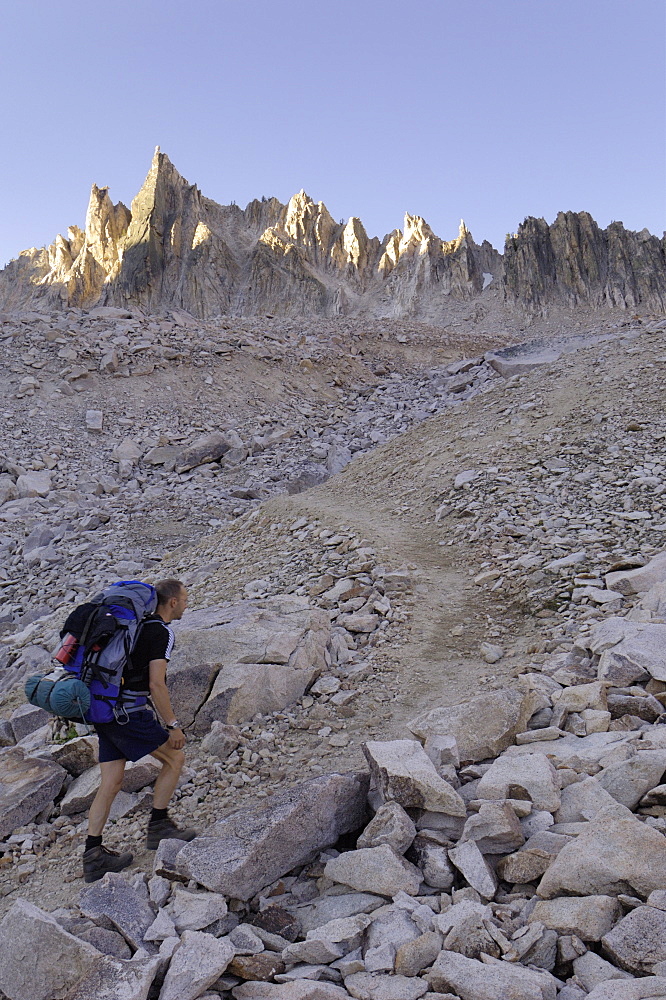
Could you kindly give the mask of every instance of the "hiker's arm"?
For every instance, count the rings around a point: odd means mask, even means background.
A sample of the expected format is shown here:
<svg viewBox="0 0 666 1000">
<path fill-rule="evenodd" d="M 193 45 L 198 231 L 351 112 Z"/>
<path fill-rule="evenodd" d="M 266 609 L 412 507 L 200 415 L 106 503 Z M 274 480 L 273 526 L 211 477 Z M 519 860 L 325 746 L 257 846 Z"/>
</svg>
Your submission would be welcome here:
<svg viewBox="0 0 666 1000">
<path fill-rule="evenodd" d="M 149 685 L 151 699 L 157 712 L 165 724 L 169 723 L 176 718 L 171 703 L 166 681 L 167 659 L 157 659 L 149 661 Z M 170 731 L 169 743 L 176 749 L 181 749 L 184 744 L 185 739 L 181 729 Z"/>
</svg>

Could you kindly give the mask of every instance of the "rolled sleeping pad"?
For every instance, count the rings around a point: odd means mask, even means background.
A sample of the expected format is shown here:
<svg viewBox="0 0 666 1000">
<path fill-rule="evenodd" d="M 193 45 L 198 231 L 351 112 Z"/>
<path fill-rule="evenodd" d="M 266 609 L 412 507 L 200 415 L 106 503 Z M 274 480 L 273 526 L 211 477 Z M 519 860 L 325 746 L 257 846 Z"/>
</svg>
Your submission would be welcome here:
<svg viewBox="0 0 666 1000">
<path fill-rule="evenodd" d="M 53 680 L 44 675 L 33 675 L 27 679 L 24 690 L 29 703 L 37 706 L 56 716 L 70 720 L 84 722 L 86 713 L 90 710 L 91 697 L 90 691 L 83 681 L 73 676 Z"/>
</svg>

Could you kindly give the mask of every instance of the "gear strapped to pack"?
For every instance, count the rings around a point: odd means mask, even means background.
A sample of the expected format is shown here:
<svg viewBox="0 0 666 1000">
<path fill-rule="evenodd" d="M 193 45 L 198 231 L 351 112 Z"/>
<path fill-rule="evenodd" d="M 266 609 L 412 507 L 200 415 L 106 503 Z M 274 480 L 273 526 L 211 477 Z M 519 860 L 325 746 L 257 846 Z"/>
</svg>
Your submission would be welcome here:
<svg viewBox="0 0 666 1000">
<path fill-rule="evenodd" d="M 126 725 L 132 712 L 143 710 L 148 703 L 149 691 L 130 690 L 123 686 L 123 674 L 136 644 L 144 619 L 156 610 L 157 594 L 153 586 L 139 581 L 121 581 L 112 585 L 85 604 L 78 606 L 68 617 L 60 634 L 63 641 L 54 657 L 62 666 L 48 674 L 30 676 L 24 688 L 29 702 L 63 718 L 91 723 L 117 722 Z"/>
</svg>

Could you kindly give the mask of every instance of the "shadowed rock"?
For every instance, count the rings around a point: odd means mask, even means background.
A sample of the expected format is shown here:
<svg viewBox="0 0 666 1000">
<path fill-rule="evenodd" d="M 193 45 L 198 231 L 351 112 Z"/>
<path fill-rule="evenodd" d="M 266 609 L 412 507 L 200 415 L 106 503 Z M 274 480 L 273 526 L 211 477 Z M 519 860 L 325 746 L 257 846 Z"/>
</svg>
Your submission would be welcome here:
<svg viewBox="0 0 666 1000">
<path fill-rule="evenodd" d="M 26 756 L 22 748 L 11 747 L 0 751 L 0 839 L 12 833 L 13 830 L 30 822 L 59 793 L 68 773 L 57 764 L 42 759 Z"/>
<path fill-rule="evenodd" d="M 12 906 L 0 924 L 0 990 L 11 1000 L 60 1000 L 103 960 L 99 951 L 63 929 L 52 916 L 25 900 L 19 899 Z"/>
</svg>

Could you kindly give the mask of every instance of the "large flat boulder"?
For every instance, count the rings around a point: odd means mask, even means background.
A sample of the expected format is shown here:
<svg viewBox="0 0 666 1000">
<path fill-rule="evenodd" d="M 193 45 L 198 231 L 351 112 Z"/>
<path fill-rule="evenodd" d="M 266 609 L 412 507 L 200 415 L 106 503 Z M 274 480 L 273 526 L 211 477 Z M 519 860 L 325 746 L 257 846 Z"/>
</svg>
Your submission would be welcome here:
<svg viewBox="0 0 666 1000">
<path fill-rule="evenodd" d="M 216 431 L 209 434 L 201 436 L 180 452 L 175 458 L 175 464 L 178 472 L 185 472 L 198 466 L 218 460 L 233 448 L 243 445 L 236 431 Z"/>
<path fill-rule="evenodd" d="M 266 806 L 241 809 L 211 827 L 204 836 L 196 838 L 178 851 L 176 862 L 179 870 L 210 890 L 238 899 L 247 900 L 297 865 L 306 863 L 320 850 L 336 842 L 342 834 L 360 828 L 365 820 L 369 776 L 365 774 L 334 774 L 313 779 L 293 787 Z"/>
<path fill-rule="evenodd" d="M 68 995 L 68 991 L 89 975 L 102 959 L 101 953 L 95 948 L 66 931 L 52 916 L 25 900 L 17 899 L 0 924 L 0 991 L 11 1000 L 62 1000 Z"/>
<path fill-rule="evenodd" d="M 399 975 L 375 975 L 365 972 L 359 972 L 348 976 L 345 980 L 345 987 L 350 996 L 358 1000 L 418 1000 L 428 992 L 429 986 L 423 978 Z"/>
<path fill-rule="evenodd" d="M 575 840 L 564 846 L 545 873 L 538 887 L 539 896 L 548 899 L 562 895 L 614 895 L 625 893 L 646 898 L 653 890 L 661 888 L 666 884 L 666 838 L 658 831 L 640 822 L 627 810 L 625 817 L 603 810 L 589 824 L 589 829 L 579 834 Z"/>
<path fill-rule="evenodd" d="M 225 608 L 213 608 L 192 612 L 176 627 L 177 639 L 167 678 L 172 700 L 182 721 L 199 732 L 207 731 L 215 719 L 228 724 L 245 722 L 259 712 L 264 714 L 279 710 L 298 699 L 326 665 L 326 648 L 331 636 L 329 615 L 300 598 L 280 596 L 260 601 L 247 601 Z"/>
<path fill-rule="evenodd" d="M 662 783 L 666 769 L 666 748 L 661 750 L 642 750 L 628 760 L 618 762 L 603 769 L 595 778 L 599 785 L 611 795 L 613 799 L 631 809 L 635 807 L 646 793 Z"/>
<path fill-rule="evenodd" d="M 481 694 L 462 704 L 436 708 L 418 717 L 407 725 L 410 731 L 422 741 L 433 735 L 447 735 L 455 737 L 461 761 L 477 761 L 497 756 L 511 744 L 518 733 L 526 730 L 528 721 L 535 709 L 534 697 L 531 692 L 526 693 L 510 688 L 504 688 L 492 692 Z"/>
<path fill-rule="evenodd" d="M 59 793 L 67 776 L 67 772 L 57 764 L 47 760 L 25 755 L 23 748 L 11 747 L 0 751 L 0 839 L 11 834 L 13 830 L 32 821 Z"/>
<path fill-rule="evenodd" d="M 555 815 L 556 823 L 563 823 L 579 822 L 594 819 L 598 812 L 606 809 L 613 808 L 617 800 L 598 782 L 596 775 L 566 786 L 562 791 L 560 808 Z M 622 809 L 617 810 L 622 815 Z M 611 771 L 611 767 L 605 770 Z"/>
<path fill-rule="evenodd" d="M 568 733 L 556 740 L 551 740 L 524 745 L 511 746 L 505 753 L 505 757 L 517 757 L 536 753 L 547 755 L 554 767 L 571 767 L 580 771 L 586 771 L 592 766 L 603 763 L 604 759 L 612 753 L 616 753 L 621 744 L 633 742 L 636 734 L 630 731 L 613 731 L 589 734 L 583 738 Z"/>
<path fill-rule="evenodd" d="M 243 983 L 233 989 L 232 994 L 235 1000 L 348 1000 L 349 994 L 345 989 L 330 982 L 320 982 L 309 979 L 302 979 L 284 983 L 252 982 Z"/>
<path fill-rule="evenodd" d="M 484 360 L 501 375 L 507 379 L 515 375 L 523 374 L 540 366 L 554 364 L 562 355 L 556 349 L 545 347 L 537 347 L 531 352 L 528 347 L 521 353 L 509 349 L 504 352 L 489 352 L 484 355 Z"/>
</svg>

